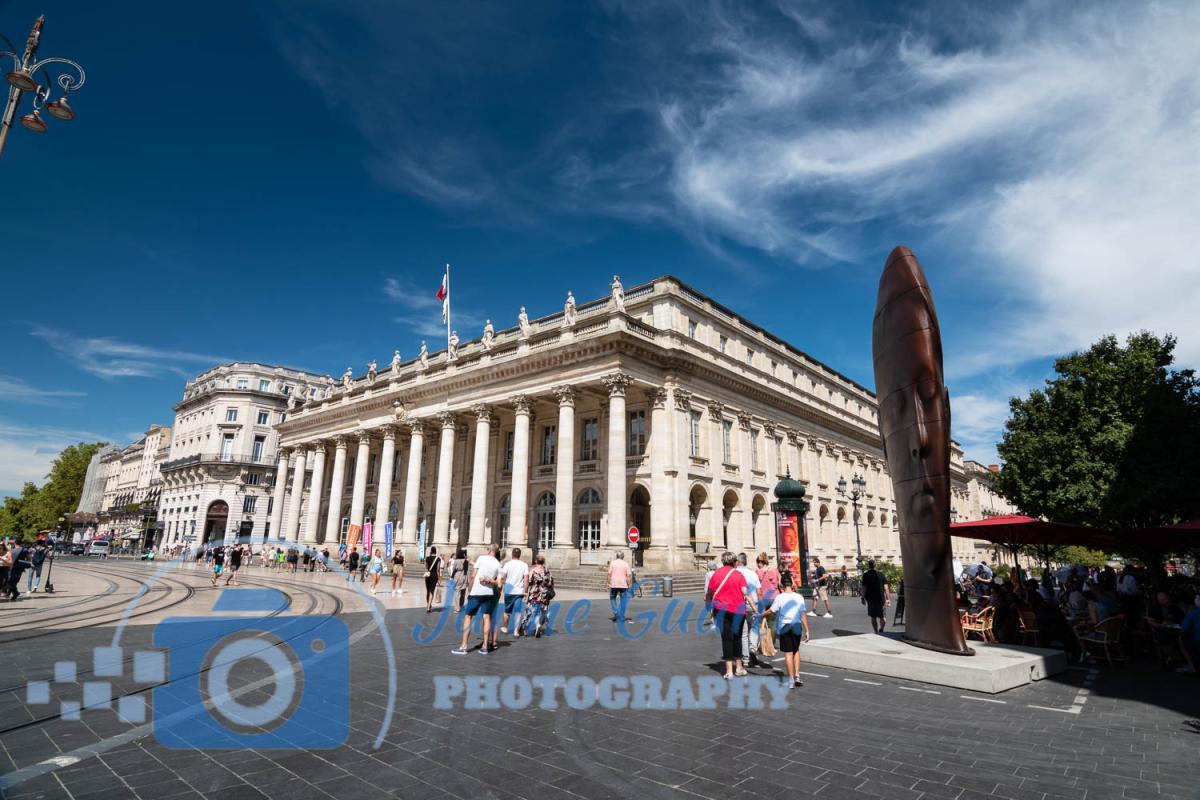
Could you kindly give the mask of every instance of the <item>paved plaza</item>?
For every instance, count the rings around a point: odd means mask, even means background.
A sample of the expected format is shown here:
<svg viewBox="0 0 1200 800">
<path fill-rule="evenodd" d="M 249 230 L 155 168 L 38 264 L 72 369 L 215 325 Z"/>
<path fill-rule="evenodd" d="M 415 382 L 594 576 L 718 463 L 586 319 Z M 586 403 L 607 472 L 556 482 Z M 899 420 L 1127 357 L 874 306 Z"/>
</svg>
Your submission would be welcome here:
<svg viewBox="0 0 1200 800">
<path fill-rule="evenodd" d="M 80 699 L 93 648 L 110 646 L 120 613 L 159 564 L 61 559 L 54 572 L 58 593 L 0 607 L 0 674 L 4 675 L 0 712 L 0 784 L 5 798 L 264 798 L 461 797 L 484 798 L 769 797 L 786 796 L 1047 800 L 1054 798 L 1199 798 L 1194 765 L 1200 733 L 1192 724 L 1200 714 L 1194 678 L 1134 667 L 1077 667 L 1058 677 L 998 695 L 983 695 L 827 668 L 804 669 L 804 686 L 787 694 L 787 709 L 662 711 L 571 707 L 475 710 L 435 709 L 434 680 L 474 675 L 648 676 L 716 676 L 717 637 L 661 632 L 662 615 L 671 601 L 647 597 L 632 601 L 630 632 L 641 632 L 643 615 L 655 612 L 655 626 L 634 642 L 620 636 L 609 619 L 607 599 L 596 594 L 590 614 L 569 635 L 561 618 L 555 636 L 506 643 L 491 655 L 453 656 L 449 630 L 427 646 L 413 641 L 414 627 L 429 625 L 432 617 L 416 606 L 419 576 L 410 576 L 405 596 L 380 595 L 398 677 L 393 717 L 376 748 L 388 705 L 388 651 L 366 602 L 335 574 L 286 576 L 250 569 L 243 584 L 282 588 L 294 608 L 316 620 L 337 613 L 351 632 L 350 733 L 345 745 L 331 750 L 178 750 L 159 745 L 149 723 L 122 722 L 113 710 L 84 709 L 77 720 L 65 719 L 58 703 Z M 211 588 L 205 571 L 188 567 L 166 571 L 159 586 L 142 596 L 120 639 L 125 657 L 151 643 L 155 623 L 168 616 L 206 612 L 221 591 Z M 834 597 L 834 619 L 810 619 L 815 637 L 838 636 L 870 630 L 858 601 Z M 114 682 L 113 698 L 147 692 L 124 668 Z M 30 703 L 25 683 L 51 681 L 51 703 Z M 73 680 L 53 682 L 56 661 L 79 661 Z M 673 597 L 673 612 L 703 602 L 698 594 Z M 579 595 L 562 592 L 556 602 L 566 606 Z"/>
</svg>

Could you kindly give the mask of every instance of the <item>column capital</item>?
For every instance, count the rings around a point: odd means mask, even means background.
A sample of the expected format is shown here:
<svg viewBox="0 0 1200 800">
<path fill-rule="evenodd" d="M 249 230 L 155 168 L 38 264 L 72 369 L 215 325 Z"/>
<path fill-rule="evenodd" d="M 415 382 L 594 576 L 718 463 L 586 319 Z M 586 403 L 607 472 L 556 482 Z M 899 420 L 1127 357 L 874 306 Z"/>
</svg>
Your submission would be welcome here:
<svg viewBox="0 0 1200 800">
<path fill-rule="evenodd" d="M 765 435 L 770 438 L 775 438 L 777 429 L 774 423 L 769 421 L 765 421 L 762 426 Z"/>
<path fill-rule="evenodd" d="M 669 393 L 667 387 L 653 387 L 648 393 L 652 403 L 653 408 L 658 409 L 665 409 L 667 404 Z"/>
<path fill-rule="evenodd" d="M 798 431 L 788 429 L 784 431 L 789 442 L 795 446 L 802 447 L 807 443 L 807 439 L 801 435 Z"/>
<path fill-rule="evenodd" d="M 348 437 L 345 435 L 335 435 L 332 439 L 336 449 L 340 451 L 345 451 L 348 446 Z"/>
<path fill-rule="evenodd" d="M 553 387 L 552 391 L 558 402 L 559 406 L 573 406 L 577 393 L 575 387 L 568 385 L 561 385 Z"/>
<path fill-rule="evenodd" d="M 708 412 L 713 419 L 721 419 L 723 415 L 724 405 L 718 401 L 710 401 L 707 405 Z"/>
<path fill-rule="evenodd" d="M 745 413 L 742 413 L 737 416 L 739 426 L 743 431 L 747 431 L 751 430 L 752 424 L 752 419 L 750 415 Z"/>
<path fill-rule="evenodd" d="M 322 440 L 318 440 L 307 443 L 306 449 L 308 456 L 314 456 L 318 452 L 324 453 L 326 450 L 326 443 Z"/>
<path fill-rule="evenodd" d="M 278 447 L 278 457 L 280 462 L 287 463 L 293 451 L 293 447 Z"/>
<path fill-rule="evenodd" d="M 529 415 L 532 411 L 533 399 L 526 395 L 516 395 L 511 399 L 511 404 L 516 414 L 521 415 Z"/>
<path fill-rule="evenodd" d="M 631 382 L 631 377 L 623 373 L 616 373 L 610 375 L 604 376 L 601 380 L 608 390 L 610 397 L 625 397 L 626 389 Z"/>
<path fill-rule="evenodd" d="M 674 392 L 675 408 L 680 411 L 691 411 L 692 407 L 691 403 L 692 393 L 683 389 L 676 388 Z"/>
<path fill-rule="evenodd" d="M 357 432 L 355 435 L 360 446 L 364 444 L 369 444 L 371 439 L 372 433 L 370 430 L 364 429 Z"/>
<path fill-rule="evenodd" d="M 424 436 L 428 429 L 428 423 L 425 419 L 411 417 L 406 421 L 410 431 L 410 435 L 417 435 Z"/>
<path fill-rule="evenodd" d="M 437 417 L 440 427 L 444 429 L 448 428 L 453 429 L 457 426 L 457 415 L 452 412 L 446 411 L 438 413 Z"/>
<path fill-rule="evenodd" d="M 395 441 L 397 434 L 397 429 L 395 425 L 389 424 L 385 424 L 380 429 L 382 433 L 382 437 L 384 441 Z"/>
<path fill-rule="evenodd" d="M 470 410 L 475 415 L 477 422 L 491 422 L 493 414 L 490 405 L 480 403 L 472 406 Z"/>
</svg>

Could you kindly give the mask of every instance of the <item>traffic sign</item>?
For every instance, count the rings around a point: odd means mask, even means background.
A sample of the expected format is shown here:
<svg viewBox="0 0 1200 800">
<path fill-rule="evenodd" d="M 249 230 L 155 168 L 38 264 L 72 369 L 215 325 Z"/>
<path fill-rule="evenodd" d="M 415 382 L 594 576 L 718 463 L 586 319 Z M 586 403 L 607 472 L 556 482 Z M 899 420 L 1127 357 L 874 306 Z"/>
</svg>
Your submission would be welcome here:
<svg viewBox="0 0 1200 800">
<path fill-rule="evenodd" d="M 630 545 L 635 545 L 639 542 L 640 534 L 639 529 L 635 526 L 630 526 L 630 527 L 627 533 L 627 538 Z"/>
</svg>

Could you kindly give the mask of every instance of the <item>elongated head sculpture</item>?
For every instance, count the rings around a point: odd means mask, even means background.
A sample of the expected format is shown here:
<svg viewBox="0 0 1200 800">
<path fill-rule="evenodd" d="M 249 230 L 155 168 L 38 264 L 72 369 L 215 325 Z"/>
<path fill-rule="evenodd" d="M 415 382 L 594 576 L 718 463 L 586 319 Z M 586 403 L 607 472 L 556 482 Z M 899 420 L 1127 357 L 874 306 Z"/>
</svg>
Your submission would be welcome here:
<svg viewBox="0 0 1200 800">
<path fill-rule="evenodd" d="M 954 596 L 951 540 L 949 532 L 950 488 L 950 400 L 944 384 L 940 330 L 929 285 L 919 263 L 911 251 L 901 246 L 891 252 L 881 276 L 873 325 L 873 353 L 880 428 L 897 508 L 905 588 L 905 639 L 918 646 L 952 654 L 973 655 L 963 636 Z"/>
</svg>

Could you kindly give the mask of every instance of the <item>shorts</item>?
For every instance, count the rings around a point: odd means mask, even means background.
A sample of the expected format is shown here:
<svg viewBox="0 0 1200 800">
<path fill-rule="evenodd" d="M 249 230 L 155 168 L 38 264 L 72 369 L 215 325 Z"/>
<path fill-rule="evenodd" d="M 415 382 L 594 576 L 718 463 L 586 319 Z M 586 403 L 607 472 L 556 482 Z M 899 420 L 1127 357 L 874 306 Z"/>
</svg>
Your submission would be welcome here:
<svg viewBox="0 0 1200 800">
<path fill-rule="evenodd" d="M 493 594 L 485 595 L 471 595 L 468 600 L 464 613 L 467 618 L 473 617 L 480 612 L 487 616 L 491 616 L 494 612 L 497 604 L 497 597 Z"/>
<path fill-rule="evenodd" d="M 884 604 L 881 600 L 877 602 L 868 602 L 867 605 L 869 618 L 883 618 L 885 615 L 884 608 Z"/>
<path fill-rule="evenodd" d="M 816 593 L 817 599 L 823 600 L 827 602 L 829 597 L 828 590 L 827 586 L 823 585 L 816 586 Z"/>
<path fill-rule="evenodd" d="M 801 639 L 800 635 L 795 631 L 793 627 L 789 626 L 778 634 L 779 649 L 785 653 L 794 653 L 798 652 Z"/>
<path fill-rule="evenodd" d="M 507 616 L 516 613 L 518 604 L 523 603 L 525 596 L 522 594 L 506 594 L 504 598 L 504 612 Z"/>
<path fill-rule="evenodd" d="M 222 573 L 223 569 L 223 565 L 214 565 L 214 573 L 218 575 Z"/>
<path fill-rule="evenodd" d="M 231 572 L 235 572 L 239 570 L 240 566 L 241 565 L 233 565 L 229 567 L 229 571 Z"/>
</svg>

